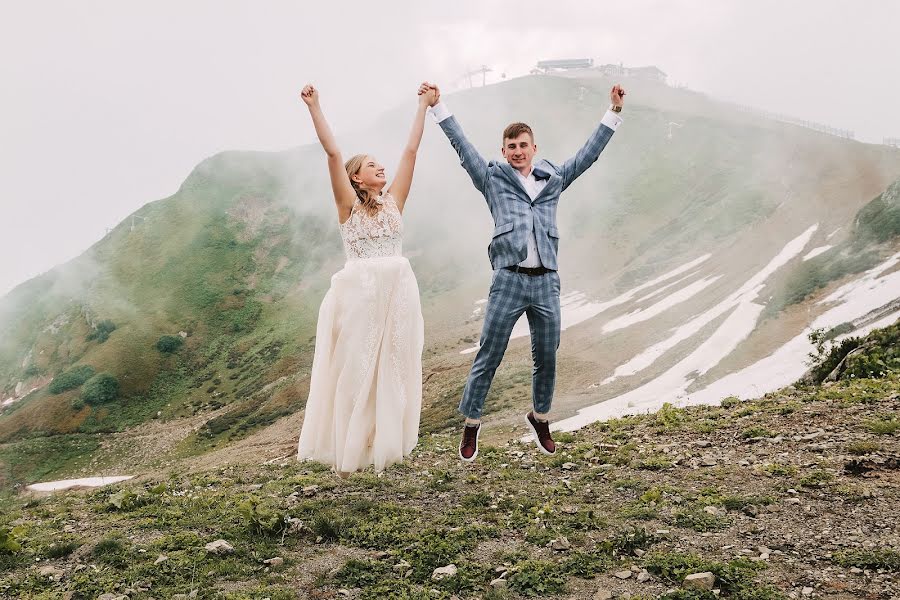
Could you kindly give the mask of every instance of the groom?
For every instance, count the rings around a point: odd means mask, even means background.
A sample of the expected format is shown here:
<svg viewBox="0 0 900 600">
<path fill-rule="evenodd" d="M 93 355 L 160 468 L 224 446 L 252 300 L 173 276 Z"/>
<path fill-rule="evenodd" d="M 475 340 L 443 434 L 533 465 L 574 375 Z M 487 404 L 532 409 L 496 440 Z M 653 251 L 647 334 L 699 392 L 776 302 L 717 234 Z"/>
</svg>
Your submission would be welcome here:
<svg viewBox="0 0 900 600">
<path fill-rule="evenodd" d="M 486 161 L 466 138 L 460 125 L 437 94 L 430 110 L 460 158 L 476 189 L 483 194 L 494 219 L 495 226 L 489 250 L 493 273 L 479 348 L 465 386 L 459 410 L 467 418 L 458 454 L 463 461 L 470 462 L 477 457 L 483 405 L 496 370 L 506 350 L 513 327 L 524 311 L 530 326 L 533 361 L 533 410 L 527 413 L 525 420 L 540 451 L 551 456 L 556 451 L 548 420 L 556 378 L 556 353 L 560 339 L 560 281 L 557 269 L 559 234 L 556 223 L 556 212 L 560 194 L 597 159 L 619 125 L 625 90 L 616 84 L 610 91 L 611 105 L 586 143 L 574 157 L 559 166 L 544 159 L 534 160 L 537 150 L 532 129 L 524 123 L 513 123 L 504 130 L 501 152 L 506 162 Z M 422 84 L 420 94 L 438 86 Z"/>
</svg>

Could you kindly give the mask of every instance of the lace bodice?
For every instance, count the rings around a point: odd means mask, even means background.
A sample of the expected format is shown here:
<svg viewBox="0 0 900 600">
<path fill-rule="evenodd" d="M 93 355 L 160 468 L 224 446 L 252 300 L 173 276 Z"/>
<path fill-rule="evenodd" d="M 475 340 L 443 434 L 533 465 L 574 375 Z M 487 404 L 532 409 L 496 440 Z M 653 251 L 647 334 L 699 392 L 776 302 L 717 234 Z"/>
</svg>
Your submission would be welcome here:
<svg viewBox="0 0 900 600">
<path fill-rule="evenodd" d="M 401 215 L 393 197 L 386 193 L 381 198 L 381 207 L 374 216 L 370 216 L 359 201 L 354 206 L 349 219 L 339 225 L 347 260 L 355 260 L 402 255 L 402 238 L 403 224 Z"/>
</svg>

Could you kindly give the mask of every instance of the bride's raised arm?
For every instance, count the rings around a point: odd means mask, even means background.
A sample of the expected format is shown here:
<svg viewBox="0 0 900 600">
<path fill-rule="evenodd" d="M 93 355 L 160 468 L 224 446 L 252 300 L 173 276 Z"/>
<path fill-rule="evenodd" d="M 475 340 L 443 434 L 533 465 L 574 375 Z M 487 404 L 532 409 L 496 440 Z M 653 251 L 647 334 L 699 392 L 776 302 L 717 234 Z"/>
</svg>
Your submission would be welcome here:
<svg viewBox="0 0 900 600">
<path fill-rule="evenodd" d="M 419 99 L 416 113 L 407 144 L 402 154 L 396 175 L 388 191 L 396 201 L 398 209 L 402 212 L 411 187 L 417 153 L 423 133 L 426 110 L 437 98 L 438 93 L 437 89 L 426 82 L 422 83 L 418 91 Z"/>
<path fill-rule="evenodd" d="M 342 157 L 333 134 L 322 111 L 319 101 L 319 92 L 314 86 L 307 84 L 301 92 L 301 98 L 308 108 L 319 140 L 326 153 L 328 166 L 334 198 L 340 222 L 347 221 L 358 196 L 351 185 L 344 166 Z"/>
</svg>

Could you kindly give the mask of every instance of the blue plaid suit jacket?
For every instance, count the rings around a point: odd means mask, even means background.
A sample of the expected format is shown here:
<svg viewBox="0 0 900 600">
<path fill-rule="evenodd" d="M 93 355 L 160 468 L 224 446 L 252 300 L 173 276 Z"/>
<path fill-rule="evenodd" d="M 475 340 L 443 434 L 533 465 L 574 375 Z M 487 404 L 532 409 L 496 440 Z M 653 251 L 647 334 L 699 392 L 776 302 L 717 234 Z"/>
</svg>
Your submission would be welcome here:
<svg viewBox="0 0 900 600">
<path fill-rule="evenodd" d="M 597 159 L 614 133 L 613 129 L 601 123 L 576 155 L 559 166 L 541 158 L 533 163 L 535 178 L 548 178 L 547 184 L 533 201 L 522 185 L 513 167 L 504 161 L 486 161 L 469 141 L 455 117 L 450 116 L 439 123 L 478 191 L 482 193 L 493 216 L 495 227 L 488 251 L 493 270 L 521 263 L 527 256 L 527 239 L 533 222 L 541 263 L 548 269 L 558 270 L 557 255 L 560 235 L 556 224 L 556 212 L 560 194 Z"/>
</svg>

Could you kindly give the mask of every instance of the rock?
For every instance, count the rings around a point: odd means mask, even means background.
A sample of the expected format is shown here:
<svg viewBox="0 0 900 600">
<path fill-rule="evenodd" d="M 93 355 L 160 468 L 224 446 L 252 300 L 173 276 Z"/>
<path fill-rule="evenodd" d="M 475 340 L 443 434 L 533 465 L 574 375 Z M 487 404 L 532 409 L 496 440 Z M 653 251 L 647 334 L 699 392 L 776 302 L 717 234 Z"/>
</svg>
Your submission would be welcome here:
<svg viewBox="0 0 900 600">
<path fill-rule="evenodd" d="M 707 448 L 712 446 L 712 442 L 708 440 L 698 440 L 693 444 L 696 446 L 700 448 Z"/>
<path fill-rule="evenodd" d="M 632 571 L 628 570 L 621 570 L 623 571 L 618 571 L 613 574 L 616 578 L 624 580 L 630 578 L 632 575 Z"/>
<path fill-rule="evenodd" d="M 651 578 L 649 573 L 645 570 L 643 570 L 638 574 L 637 579 L 637 581 L 643 583 L 647 581 Z"/>
<path fill-rule="evenodd" d="M 814 590 L 812 587 L 806 586 L 808 587 L 803 587 L 801 591 L 801 595 L 806 596 L 811 596 Z"/>
<path fill-rule="evenodd" d="M 306 496 L 313 496 L 319 491 L 320 487 L 319 485 L 310 485 L 302 488 L 302 493 Z"/>
<path fill-rule="evenodd" d="M 612 600 L 613 596 L 612 592 L 607 589 L 600 589 L 593 595 L 593 600 Z"/>
<path fill-rule="evenodd" d="M 551 547 L 555 551 L 565 551 L 571 548 L 571 544 L 565 536 L 553 541 Z"/>
<path fill-rule="evenodd" d="M 411 568 L 411 564 L 406 560 L 402 560 L 391 568 L 392 570 L 399 573 L 404 573 Z"/>
<path fill-rule="evenodd" d="M 284 565 L 284 559 L 277 556 L 263 561 L 263 563 L 269 565 L 273 567 L 280 567 Z"/>
<path fill-rule="evenodd" d="M 58 581 L 65 575 L 65 571 L 51 565 L 47 565 L 40 568 L 39 572 L 42 577 L 49 577 L 53 579 Z"/>
<path fill-rule="evenodd" d="M 715 516 L 723 516 L 728 512 L 716 506 L 705 506 L 703 510 L 706 513 Z"/>
<path fill-rule="evenodd" d="M 687 575 L 683 581 L 683 587 L 686 589 L 690 589 L 705 590 L 709 591 L 713 590 L 716 578 L 714 574 L 710 572 L 703 572 Z"/>
<path fill-rule="evenodd" d="M 205 548 L 208 553 L 215 554 L 229 554 L 234 552 L 234 547 L 224 540 L 220 539 L 213 542 L 206 544 Z"/>
<path fill-rule="evenodd" d="M 567 462 L 562 465 L 563 470 L 571 470 L 576 468 L 578 464 L 571 462 Z"/>
<path fill-rule="evenodd" d="M 490 582 L 490 587 L 497 589 L 505 589 L 509 583 L 505 579 L 501 578 L 496 578 Z"/>
<path fill-rule="evenodd" d="M 713 457 L 709 455 L 704 455 L 701 460 L 700 465 L 704 467 L 712 467 L 718 464 L 717 460 Z"/>
<path fill-rule="evenodd" d="M 435 569 L 432 574 L 431 580 L 438 581 L 442 580 L 448 577 L 454 577 L 457 573 L 457 568 L 455 564 L 451 564 L 444 567 L 438 568 Z"/>
<path fill-rule="evenodd" d="M 128 600 L 127 596 L 119 594 L 108 593 L 104 593 L 97 598 L 97 600 Z"/>
<path fill-rule="evenodd" d="M 156 560 L 154 561 L 154 565 L 158 565 L 168 560 L 168 557 L 164 555 L 160 554 Z"/>
</svg>

